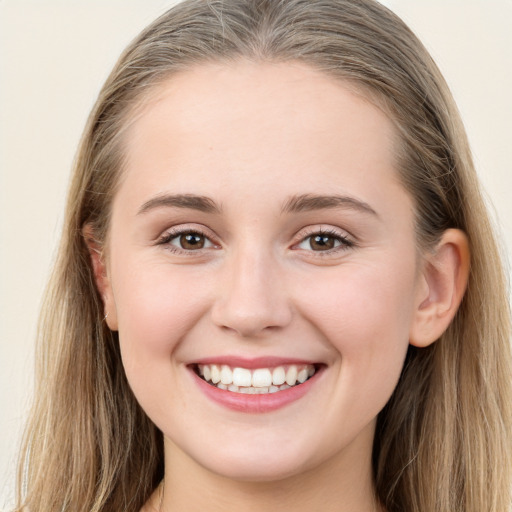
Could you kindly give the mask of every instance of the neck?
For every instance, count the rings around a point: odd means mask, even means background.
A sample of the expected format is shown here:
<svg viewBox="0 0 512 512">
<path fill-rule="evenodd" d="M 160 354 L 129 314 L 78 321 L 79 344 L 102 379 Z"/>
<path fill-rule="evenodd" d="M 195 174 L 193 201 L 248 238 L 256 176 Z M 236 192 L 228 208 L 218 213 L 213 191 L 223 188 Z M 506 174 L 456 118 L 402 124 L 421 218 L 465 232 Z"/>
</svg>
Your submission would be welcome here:
<svg viewBox="0 0 512 512">
<path fill-rule="evenodd" d="M 316 467 L 298 474 L 274 481 L 244 481 L 234 480 L 212 472 L 198 464 L 166 438 L 166 462 L 165 483 L 161 501 L 161 512 L 175 512 L 185 510 L 192 512 L 207 510 L 211 512 L 237 512 L 241 510 L 250 512 L 278 508 L 283 512 L 304 512 L 314 510 L 325 512 L 382 512 L 375 498 L 372 478 L 371 453 L 357 453 L 347 457 L 336 456 Z"/>
</svg>

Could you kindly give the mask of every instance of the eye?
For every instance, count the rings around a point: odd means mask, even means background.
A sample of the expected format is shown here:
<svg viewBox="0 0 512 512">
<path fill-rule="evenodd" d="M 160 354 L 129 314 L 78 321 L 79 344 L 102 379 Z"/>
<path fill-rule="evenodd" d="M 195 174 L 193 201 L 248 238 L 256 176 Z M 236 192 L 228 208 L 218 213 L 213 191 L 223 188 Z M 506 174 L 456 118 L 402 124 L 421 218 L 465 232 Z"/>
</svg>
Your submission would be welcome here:
<svg viewBox="0 0 512 512">
<path fill-rule="evenodd" d="M 214 243 L 204 234 L 198 231 L 190 230 L 183 230 L 179 231 L 172 231 L 165 234 L 159 241 L 159 245 L 168 245 L 170 249 L 178 251 L 195 251 L 214 247 Z"/>
<path fill-rule="evenodd" d="M 300 249 L 318 252 L 325 252 L 334 251 L 338 249 L 345 249 L 354 245 L 347 237 L 335 232 L 328 232 L 320 231 L 307 236 L 295 247 Z"/>
</svg>

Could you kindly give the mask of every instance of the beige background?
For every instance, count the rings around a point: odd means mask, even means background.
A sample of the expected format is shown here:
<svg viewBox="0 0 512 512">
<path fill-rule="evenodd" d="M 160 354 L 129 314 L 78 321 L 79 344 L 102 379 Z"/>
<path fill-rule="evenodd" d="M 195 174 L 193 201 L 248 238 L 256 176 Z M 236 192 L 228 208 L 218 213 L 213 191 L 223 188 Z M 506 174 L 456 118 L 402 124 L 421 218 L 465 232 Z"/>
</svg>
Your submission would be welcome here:
<svg viewBox="0 0 512 512">
<path fill-rule="evenodd" d="M 33 343 L 38 308 L 59 233 L 70 165 L 86 116 L 103 81 L 121 50 L 136 33 L 174 2 L 166 0 L 0 0 L 0 411 L 0 508 L 12 502 L 14 462 L 32 385 Z M 512 201 L 509 197 L 512 186 L 512 9 L 512 0 L 391 0 L 384 2 L 405 19 L 430 49 L 450 84 L 465 120 L 480 175 L 497 211 L 505 252 L 512 247 Z"/>
</svg>

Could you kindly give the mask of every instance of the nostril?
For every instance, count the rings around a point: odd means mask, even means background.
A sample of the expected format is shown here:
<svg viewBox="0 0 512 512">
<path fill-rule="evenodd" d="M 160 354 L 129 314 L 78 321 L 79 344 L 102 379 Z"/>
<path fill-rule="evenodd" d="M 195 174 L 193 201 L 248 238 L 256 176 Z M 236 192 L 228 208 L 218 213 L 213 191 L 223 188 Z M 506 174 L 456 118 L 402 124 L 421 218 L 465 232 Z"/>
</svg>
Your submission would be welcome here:
<svg viewBox="0 0 512 512">
<path fill-rule="evenodd" d="M 263 332 L 275 331 L 288 325 L 292 318 L 289 299 L 286 295 L 284 286 L 282 286 L 278 278 L 272 279 L 271 275 L 275 266 L 272 262 L 264 261 L 254 261 L 254 257 L 249 257 L 245 254 L 246 258 L 242 260 L 234 267 L 229 268 L 232 272 L 225 279 L 219 296 L 217 296 L 211 310 L 211 318 L 214 324 L 221 328 L 225 332 L 232 332 L 244 337 L 256 337 Z"/>
</svg>

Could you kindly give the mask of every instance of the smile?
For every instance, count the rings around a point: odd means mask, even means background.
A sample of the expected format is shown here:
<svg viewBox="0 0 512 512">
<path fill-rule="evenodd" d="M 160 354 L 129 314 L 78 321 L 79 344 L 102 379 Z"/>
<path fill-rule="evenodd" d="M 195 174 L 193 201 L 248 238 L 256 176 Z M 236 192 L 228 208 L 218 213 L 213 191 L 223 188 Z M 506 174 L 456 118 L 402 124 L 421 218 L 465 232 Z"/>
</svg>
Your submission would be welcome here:
<svg viewBox="0 0 512 512">
<path fill-rule="evenodd" d="M 315 366 L 311 364 L 303 365 L 298 365 L 294 364 L 279 366 L 272 368 L 261 368 L 251 369 L 240 367 L 232 367 L 225 364 L 221 365 L 217 364 L 198 364 L 195 372 L 209 384 L 219 389 L 242 394 L 265 394 L 283 391 L 302 384 L 314 375 L 316 371 Z"/>
<path fill-rule="evenodd" d="M 272 412 L 290 405 L 310 393 L 312 389 L 317 387 L 323 376 L 328 366 L 324 363 L 299 360 L 284 359 L 280 357 L 262 357 L 249 359 L 233 356 L 219 356 L 187 364 L 190 373 L 199 390 L 208 401 L 238 412 L 255 414 Z"/>
</svg>

